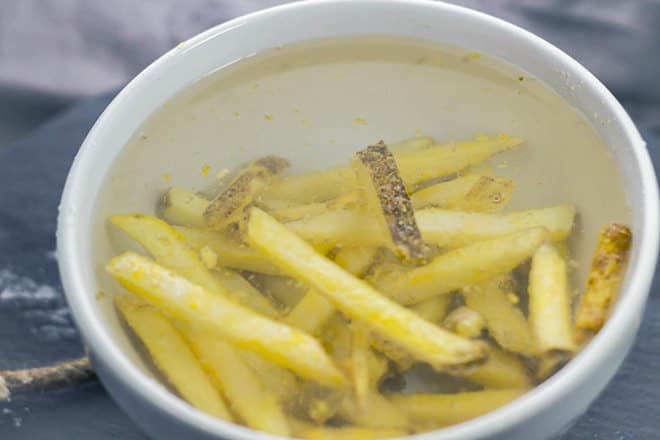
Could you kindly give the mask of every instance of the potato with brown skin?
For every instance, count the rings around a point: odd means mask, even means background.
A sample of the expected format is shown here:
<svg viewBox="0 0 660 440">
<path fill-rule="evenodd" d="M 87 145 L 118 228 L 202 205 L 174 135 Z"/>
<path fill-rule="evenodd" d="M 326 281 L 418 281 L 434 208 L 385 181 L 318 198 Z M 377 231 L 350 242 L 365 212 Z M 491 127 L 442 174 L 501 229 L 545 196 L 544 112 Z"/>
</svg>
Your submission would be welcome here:
<svg viewBox="0 0 660 440">
<path fill-rule="evenodd" d="M 241 220 L 243 211 L 271 181 L 289 165 L 288 160 L 275 156 L 266 156 L 252 162 L 239 172 L 238 176 L 231 182 L 227 188 L 216 195 L 205 210 L 203 215 L 206 226 L 214 230 L 222 230 L 230 224 Z"/>
<path fill-rule="evenodd" d="M 616 296 L 623 277 L 626 259 L 632 240 L 632 233 L 629 227 L 619 224 L 608 224 L 603 227 L 599 235 L 597 247 L 592 258 L 590 271 L 585 292 L 578 307 L 575 326 L 577 339 L 581 342 L 587 340 L 601 329 L 606 319 L 612 302 Z"/>
<path fill-rule="evenodd" d="M 368 209 L 375 217 L 382 230 L 386 232 L 389 244 L 393 251 L 406 263 L 420 263 L 425 259 L 428 252 L 428 248 L 423 241 L 414 216 L 413 207 L 403 182 L 400 176 L 394 157 L 382 141 L 376 145 L 372 145 L 356 153 L 353 162 L 353 168 L 356 174 L 358 186 L 365 194 Z"/>
</svg>

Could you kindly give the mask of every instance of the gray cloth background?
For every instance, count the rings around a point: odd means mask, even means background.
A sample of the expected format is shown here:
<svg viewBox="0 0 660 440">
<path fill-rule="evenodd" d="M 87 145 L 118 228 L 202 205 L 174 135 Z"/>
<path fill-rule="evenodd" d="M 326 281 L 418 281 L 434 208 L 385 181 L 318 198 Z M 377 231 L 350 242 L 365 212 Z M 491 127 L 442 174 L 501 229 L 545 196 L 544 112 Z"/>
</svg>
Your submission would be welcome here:
<svg viewBox="0 0 660 440">
<path fill-rule="evenodd" d="M 57 206 L 65 175 L 82 138 L 118 88 L 167 49 L 204 29 L 239 14 L 281 2 L 274 0 L 141 0 L 86 1 L 82 0 L 0 0 L 0 369 L 41 365 L 80 354 L 80 343 L 61 292 L 53 251 Z M 623 103 L 643 131 L 656 165 L 660 162 L 658 135 L 660 128 L 660 0 L 613 1 L 527 0 L 461 0 L 457 2 L 506 19 L 535 32 L 571 54 L 599 77 Z M 660 401 L 660 288 L 657 277 L 638 340 L 624 367 L 598 401 L 561 440 L 648 440 L 660 438 L 660 416 L 656 410 Z M 141 439 L 145 438 L 109 398 L 97 382 L 71 389 L 16 396 L 11 402 L 0 402 L 0 439 Z"/>
</svg>

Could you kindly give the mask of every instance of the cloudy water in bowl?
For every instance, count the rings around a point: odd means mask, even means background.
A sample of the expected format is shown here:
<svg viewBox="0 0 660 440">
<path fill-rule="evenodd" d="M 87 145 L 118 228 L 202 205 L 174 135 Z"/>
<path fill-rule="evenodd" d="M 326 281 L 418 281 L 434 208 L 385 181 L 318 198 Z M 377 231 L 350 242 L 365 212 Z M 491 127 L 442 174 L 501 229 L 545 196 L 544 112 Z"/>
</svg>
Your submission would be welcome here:
<svg viewBox="0 0 660 440">
<path fill-rule="evenodd" d="M 213 187 L 220 176 L 263 154 L 278 154 L 292 162 L 291 173 L 347 163 L 354 152 L 382 139 L 387 143 L 422 135 L 431 136 L 440 143 L 473 138 L 481 134 L 511 134 L 526 140 L 520 147 L 490 159 L 496 174 L 515 179 L 516 189 L 508 211 L 572 202 L 577 207 L 578 221 L 570 242 L 572 255 L 578 264 L 572 275 L 574 287 L 581 290 L 599 226 L 612 221 L 631 223 L 620 174 L 610 154 L 592 126 L 557 94 L 525 72 L 480 53 L 415 40 L 379 37 L 326 40 L 274 49 L 240 61 L 203 78 L 167 102 L 137 131 L 112 169 L 98 207 L 100 229 L 109 214 L 137 211 L 153 213 L 158 197 L 171 185 L 199 191 Z M 99 268 L 110 255 L 126 248 L 126 242 L 100 244 Z"/>
</svg>

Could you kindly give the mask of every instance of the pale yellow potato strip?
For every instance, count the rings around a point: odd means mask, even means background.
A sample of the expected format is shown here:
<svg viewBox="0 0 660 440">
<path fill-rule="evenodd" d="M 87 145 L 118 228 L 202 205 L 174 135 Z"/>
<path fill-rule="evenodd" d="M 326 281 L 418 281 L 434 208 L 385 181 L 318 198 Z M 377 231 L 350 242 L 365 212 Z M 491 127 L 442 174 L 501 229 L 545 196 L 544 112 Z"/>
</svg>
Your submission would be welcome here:
<svg viewBox="0 0 660 440">
<path fill-rule="evenodd" d="M 424 239 L 429 242 L 443 246 L 456 247 L 477 241 L 489 239 L 533 227 L 544 227 L 548 230 L 553 241 L 564 240 L 570 233 L 574 224 L 575 210 L 574 205 L 558 205 L 552 207 L 504 213 L 484 213 L 455 211 L 432 208 L 424 209 L 417 211 L 416 217 Z"/>
<path fill-rule="evenodd" d="M 364 203 L 362 191 L 358 190 L 353 190 L 324 202 L 279 206 L 275 209 L 267 211 L 278 220 L 284 222 L 292 221 L 315 215 L 321 214 L 329 210 L 348 209 L 360 209 Z M 277 204 L 277 202 L 271 201 L 264 201 L 258 206 L 271 206 Z M 287 202 L 280 202 L 281 205 Z"/>
<path fill-rule="evenodd" d="M 383 429 L 367 428 L 351 426 L 333 427 L 315 426 L 300 430 L 297 434 L 297 437 L 312 440 L 372 440 L 403 437 L 407 435 L 407 431 L 399 429 Z"/>
<path fill-rule="evenodd" d="M 409 417 L 412 421 L 422 423 L 429 423 L 439 427 L 457 424 L 484 414 L 504 405 L 524 394 L 528 389 L 517 389 L 488 390 L 451 394 L 416 394 L 396 395 L 392 396 L 391 400 L 397 408 Z"/>
<path fill-rule="evenodd" d="M 426 320 L 436 324 L 439 324 L 446 315 L 452 300 L 452 295 L 439 295 L 409 306 L 408 308 L 413 311 Z"/>
<path fill-rule="evenodd" d="M 161 198 L 157 207 L 160 215 L 171 224 L 197 228 L 205 227 L 203 214 L 210 202 L 203 197 L 181 188 L 174 187 L 167 190 Z"/>
<path fill-rule="evenodd" d="M 242 359 L 254 372 L 267 389 L 273 394 L 282 405 L 287 405 L 294 401 L 298 398 L 299 386 L 298 380 L 292 372 L 276 364 L 265 359 L 257 353 L 247 350 L 240 350 L 239 352 Z"/>
<path fill-rule="evenodd" d="M 448 143 L 406 152 L 395 152 L 395 158 L 402 178 L 406 187 L 411 188 L 416 184 L 425 180 L 450 175 L 482 161 L 494 154 L 520 145 L 523 141 L 517 137 L 505 135 L 488 137 L 480 137 L 479 139 Z M 290 176 L 274 183 L 261 194 L 264 199 L 288 200 L 300 203 L 307 203 L 324 201 L 338 196 L 355 188 L 355 177 L 350 167 L 338 167 L 332 169 Z"/>
<path fill-rule="evenodd" d="M 313 290 L 309 290 L 299 302 L 292 308 L 290 312 L 283 320 L 284 323 L 292 327 L 298 328 L 308 333 L 313 335 L 318 333 L 323 325 L 335 312 L 335 307 L 322 295 L 317 293 Z"/>
<path fill-rule="evenodd" d="M 251 208 L 246 237 L 250 244 L 272 258 L 275 263 L 284 271 L 298 278 L 326 296 L 334 306 L 351 318 L 359 321 L 368 328 L 400 346 L 418 359 L 425 361 L 436 368 L 470 363 L 481 360 L 484 354 L 480 346 L 473 342 L 457 336 L 430 323 L 385 297 L 368 284 L 350 274 L 326 258 L 320 255 L 308 244 L 270 216 L 258 208 Z"/>
<path fill-rule="evenodd" d="M 504 351 L 494 346 L 490 346 L 488 360 L 482 364 L 462 372 L 455 373 L 458 375 L 487 388 L 503 389 L 518 388 L 527 388 L 533 386 L 530 374 L 525 364 L 519 357 Z"/>
<path fill-rule="evenodd" d="M 370 381 L 369 374 L 368 353 L 370 350 L 368 337 L 368 333 L 364 327 L 358 323 L 354 322 L 351 326 L 353 336 L 352 341 L 352 353 L 351 358 L 352 362 L 353 384 L 356 398 L 359 404 L 365 404 L 369 390 Z"/>
<path fill-rule="evenodd" d="M 375 247 L 341 247 L 336 253 L 333 260 L 341 267 L 357 277 L 362 277 L 369 269 L 373 263 L 377 260 L 380 250 Z"/>
<path fill-rule="evenodd" d="M 361 401 L 348 398 L 343 401 L 338 412 L 341 417 L 347 420 L 354 425 L 366 428 L 375 428 L 404 429 L 409 426 L 409 422 L 406 416 L 384 396 L 377 391 L 373 390 L 368 390 Z"/>
<path fill-rule="evenodd" d="M 257 376 L 242 358 L 238 350 L 221 338 L 209 333 L 192 329 L 187 329 L 184 334 L 205 369 L 217 379 L 222 385 L 223 392 L 230 403 L 231 407 L 246 424 L 249 428 L 287 437 L 290 433 L 284 411 L 278 403 L 274 395 L 267 391 Z"/>
<path fill-rule="evenodd" d="M 445 319 L 443 323 L 445 327 L 462 336 L 470 338 L 477 338 L 481 336 L 486 327 L 486 322 L 482 315 L 477 311 L 466 306 L 460 306 L 451 311 Z"/>
<path fill-rule="evenodd" d="M 210 379 L 203 370 L 199 362 L 183 337 L 169 321 L 160 312 L 150 305 L 125 295 L 116 295 L 115 303 L 129 325 L 146 347 L 155 364 L 181 396 L 192 405 L 201 410 L 219 418 L 231 421 L 232 417 L 229 413 L 222 398 Z"/>
<path fill-rule="evenodd" d="M 192 325 L 197 325 L 226 338 L 236 346 L 258 352 L 267 359 L 292 370 L 302 377 L 333 387 L 345 385 L 345 379 L 334 365 L 317 340 L 301 331 L 269 319 L 225 298 L 222 291 L 213 293 L 142 256 L 134 253 L 127 252 L 110 260 L 106 268 L 124 287 L 167 311 L 171 316 Z"/>
<path fill-rule="evenodd" d="M 569 353 L 575 350 L 571 321 L 570 300 L 566 263 L 561 257 L 557 249 L 551 244 L 545 244 L 534 253 L 529 278 L 529 322 L 540 352 L 545 353 L 560 352 Z"/>
<path fill-rule="evenodd" d="M 406 305 L 413 304 L 441 294 L 447 293 L 465 286 L 470 285 L 507 273 L 529 258 L 540 245 L 544 243 L 548 235 L 546 228 L 532 228 L 497 238 L 479 242 L 441 254 L 426 265 L 412 270 L 399 265 L 384 265 L 374 270 L 373 275 L 369 277 L 370 282 L 396 302 Z"/>
<path fill-rule="evenodd" d="M 473 174 L 461 176 L 449 181 L 435 184 L 415 192 L 410 196 L 415 210 L 430 207 L 438 207 L 446 209 L 469 211 L 495 212 L 503 209 L 511 199 L 514 189 L 514 182 L 509 179 Z"/>
<path fill-rule="evenodd" d="M 453 248 L 502 236 L 533 227 L 545 227 L 549 231 L 553 241 L 563 240 L 571 233 L 576 209 L 571 205 L 559 205 L 553 207 L 506 213 L 483 213 L 447 210 L 436 208 L 429 208 L 418 210 L 415 215 L 423 239 L 428 243 L 436 244 L 440 246 Z M 306 240 L 314 244 L 322 244 L 326 246 L 339 246 L 370 247 L 385 246 L 387 238 L 380 228 L 374 228 L 374 219 L 368 213 L 350 210 L 329 211 L 319 215 L 286 223 L 288 228 Z"/>
<path fill-rule="evenodd" d="M 226 292 L 227 296 L 270 317 L 279 316 L 278 312 L 268 299 L 253 288 L 237 274 L 226 271 L 216 274 L 210 272 L 197 253 L 192 250 L 186 245 L 184 237 L 165 222 L 157 218 L 140 214 L 129 214 L 125 215 L 115 215 L 110 218 L 111 223 L 122 229 L 125 233 L 145 247 L 158 263 L 176 272 L 212 292 Z"/>
<path fill-rule="evenodd" d="M 527 356 L 534 356 L 537 351 L 535 339 L 527 320 L 518 306 L 510 301 L 509 295 L 513 292 L 511 287 L 510 276 L 506 275 L 471 286 L 465 287 L 462 291 L 466 304 L 471 308 L 477 311 L 484 317 L 490 334 L 498 344 L 507 350 Z"/>
<path fill-rule="evenodd" d="M 174 227 L 183 237 L 186 243 L 198 252 L 207 245 L 217 256 L 217 263 L 219 266 L 233 269 L 242 270 L 273 275 L 279 274 L 279 270 L 265 257 L 248 246 L 244 244 L 225 236 L 220 232 L 184 227 Z"/>
</svg>

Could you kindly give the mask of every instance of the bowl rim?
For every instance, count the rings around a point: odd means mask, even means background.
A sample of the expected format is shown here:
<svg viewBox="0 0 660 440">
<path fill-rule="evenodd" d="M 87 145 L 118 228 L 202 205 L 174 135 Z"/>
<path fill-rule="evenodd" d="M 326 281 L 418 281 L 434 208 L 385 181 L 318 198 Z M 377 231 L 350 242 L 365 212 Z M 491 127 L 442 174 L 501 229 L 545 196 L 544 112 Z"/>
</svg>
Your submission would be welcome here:
<svg viewBox="0 0 660 440">
<path fill-rule="evenodd" d="M 275 18 L 282 11 L 303 11 L 319 4 L 353 5 L 357 7 L 374 7 L 385 4 L 414 8 L 434 8 L 450 14 L 477 19 L 506 30 L 533 47 L 546 52 L 559 59 L 590 84 L 622 126 L 624 135 L 640 171 L 639 179 L 643 190 L 643 202 L 640 237 L 636 237 L 637 265 L 629 267 L 627 293 L 622 296 L 603 329 L 569 364 L 549 379 L 514 401 L 480 417 L 437 431 L 416 435 L 419 440 L 457 440 L 492 435 L 517 425 L 523 420 L 539 414 L 589 377 L 617 348 L 617 343 L 635 322 L 632 318 L 644 306 L 654 272 L 658 254 L 659 232 L 658 227 L 660 210 L 656 177 L 645 144 L 631 119 L 617 100 L 589 71 L 561 50 L 537 36 L 511 23 L 462 6 L 424 0 L 318 0 L 289 3 L 262 10 L 233 19 L 211 28 L 186 41 L 185 45 L 197 46 L 214 36 L 258 18 Z M 90 241 L 91 237 L 80 237 L 79 225 L 91 219 L 90 211 L 81 216 L 78 208 L 87 176 L 94 171 L 94 153 L 99 147 L 96 141 L 101 126 L 107 125 L 128 98 L 147 86 L 147 77 L 160 70 L 176 52 L 176 47 L 159 58 L 133 79 L 114 99 L 98 119 L 83 142 L 67 177 L 60 205 L 57 230 L 57 257 L 64 291 L 78 329 L 94 354 L 94 359 L 112 368 L 118 380 L 174 420 L 219 437 L 223 435 L 233 438 L 273 440 L 282 438 L 223 421 L 195 409 L 143 373 L 120 349 L 102 324 L 93 319 L 93 295 L 86 294 L 86 283 L 81 268 L 91 269 L 81 256 L 79 239 Z"/>
</svg>

